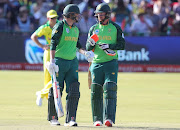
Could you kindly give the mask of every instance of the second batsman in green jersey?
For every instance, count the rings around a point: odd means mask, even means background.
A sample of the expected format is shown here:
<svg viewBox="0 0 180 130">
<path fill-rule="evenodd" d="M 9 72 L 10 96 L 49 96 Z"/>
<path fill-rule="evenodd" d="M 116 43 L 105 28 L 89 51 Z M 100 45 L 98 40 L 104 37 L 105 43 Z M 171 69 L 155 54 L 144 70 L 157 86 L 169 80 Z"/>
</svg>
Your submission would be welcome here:
<svg viewBox="0 0 180 130">
<path fill-rule="evenodd" d="M 89 31 L 88 38 L 86 45 L 86 48 L 89 52 L 89 50 L 93 50 L 94 52 L 94 58 L 91 65 L 89 69 L 91 73 L 92 84 L 91 85 L 91 98 L 92 114 L 94 125 L 95 126 L 101 126 L 104 121 L 105 126 L 111 127 L 113 122 L 114 124 L 115 122 L 116 109 L 117 95 L 117 85 L 118 67 L 118 63 L 117 61 L 118 57 L 117 50 L 123 50 L 125 47 L 125 43 L 124 36 L 122 32 L 121 27 L 115 23 L 109 20 L 111 11 L 109 6 L 107 4 L 103 3 L 98 5 L 95 11 L 95 16 L 97 17 L 98 23 L 91 27 Z M 95 43 L 91 37 L 96 34 L 97 35 L 99 40 Z M 104 105 L 103 102 L 103 94 L 104 96 Z M 105 113 L 102 111 L 105 110 Z M 105 115 L 103 118 L 104 113 Z"/>
</svg>

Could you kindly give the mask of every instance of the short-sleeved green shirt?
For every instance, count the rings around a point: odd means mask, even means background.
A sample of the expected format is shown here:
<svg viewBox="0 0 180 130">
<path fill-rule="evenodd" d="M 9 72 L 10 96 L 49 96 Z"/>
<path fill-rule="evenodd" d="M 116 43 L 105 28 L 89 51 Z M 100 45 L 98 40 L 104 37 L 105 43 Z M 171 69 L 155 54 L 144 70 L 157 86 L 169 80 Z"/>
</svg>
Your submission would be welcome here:
<svg viewBox="0 0 180 130">
<path fill-rule="evenodd" d="M 125 42 L 123 33 L 119 25 L 115 24 L 114 22 L 110 21 L 107 25 L 103 25 L 99 23 L 98 23 L 91 27 L 88 35 L 88 39 L 94 34 L 97 34 L 99 38 L 95 46 L 91 46 L 88 40 L 87 40 L 86 47 L 87 50 L 93 50 L 95 55 L 95 56 L 92 62 L 95 63 L 102 63 L 110 61 L 114 59 L 118 59 L 117 50 L 123 50 L 125 47 Z M 115 51 L 116 53 L 116 55 L 114 56 L 110 56 L 105 53 L 99 46 L 98 44 L 109 44 L 109 48 Z"/>
<path fill-rule="evenodd" d="M 79 29 L 75 26 L 69 26 L 64 19 L 63 21 L 61 21 L 55 25 L 52 32 L 51 49 L 52 50 L 56 50 L 55 53 L 55 57 L 56 57 L 68 60 L 73 60 L 76 56 L 76 52 L 77 46 L 80 50 L 81 46 L 79 42 Z"/>
</svg>

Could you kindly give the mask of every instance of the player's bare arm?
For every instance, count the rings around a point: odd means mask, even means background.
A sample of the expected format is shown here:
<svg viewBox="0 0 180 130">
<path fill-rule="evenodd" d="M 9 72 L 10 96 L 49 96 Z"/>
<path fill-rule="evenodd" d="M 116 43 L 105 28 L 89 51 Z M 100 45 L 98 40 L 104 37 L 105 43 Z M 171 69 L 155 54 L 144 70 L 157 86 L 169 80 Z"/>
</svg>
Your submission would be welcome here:
<svg viewBox="0 0 180 130">
<path fill-rule="evenodd" d="M 31 39 L 40 47 L 44 50 L 48 50 L 50 48 L 49 45 L 44 45 L 39 42 L 38 37 L 35 32 L 31 35 Z"/>
</svg>

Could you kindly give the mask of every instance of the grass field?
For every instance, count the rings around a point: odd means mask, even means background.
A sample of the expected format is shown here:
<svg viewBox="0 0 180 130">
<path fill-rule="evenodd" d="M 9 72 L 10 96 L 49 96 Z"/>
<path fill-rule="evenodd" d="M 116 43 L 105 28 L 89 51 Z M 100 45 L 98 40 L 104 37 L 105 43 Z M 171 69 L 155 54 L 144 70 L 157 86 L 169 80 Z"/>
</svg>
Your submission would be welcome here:
<svg viewBox="0 0 180 130">
<path fill-rule="evenodd" d="M 43 71 L 0 71 L 0 130 L 44 130 L 49 129 L 53 130 L 66 129 L 76 129 L 80 130 L 93 129 L 115 129 L 132 130 L 143 129 L 141 130 L 150 129 L 180 129 L 180 73 L 119 73 L 118 80 L 118 98 L 117 103 L 116 124 L 111 128 L 107 128 L 103 126 L 98 128 L 93 126 L 92 121 L 91 111 L 90 96 L 90 90 L 88 89 L 87 78 L 87 72 L 79 72 L 79 80 L 81 84 L 80 88 L 81 94 L 77 115 L 77 120 L 79 127 L 75 128 L 68 128 L 63 126 L 65 117 L 58 119 L 62 125 L 54 127 L 49 125 L 49 123 L 47 120 L 47 100 L 43 98 L 43 107 L 38 107 L 35 103 L 36 97 L 35 93 L 43 88 Z M 63 101 L 63 106 L 65 103 L 65 94 L 64 92 Z"/>
</svg>

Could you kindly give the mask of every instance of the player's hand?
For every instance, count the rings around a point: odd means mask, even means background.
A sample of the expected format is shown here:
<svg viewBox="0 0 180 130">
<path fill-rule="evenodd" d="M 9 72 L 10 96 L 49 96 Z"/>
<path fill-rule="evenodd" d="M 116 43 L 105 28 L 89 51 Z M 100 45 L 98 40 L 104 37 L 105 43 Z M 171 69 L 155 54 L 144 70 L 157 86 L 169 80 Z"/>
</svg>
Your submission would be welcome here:
<svg viewBox="0 0 180 130">
<path fill-rule="evenodd" d="M 98 44 L 101 49 L 104 50 L 109 49 L 109 44 L 102 43 L 104 44 Z"/>
<path fill-rule="evenodd" d="M 52 61 L 46 63 L 46 67 L 50 74 L 51 75 L 55 74 L 54 73 L 59 71 L 59 69 L 58 65 L 55 64 L 54 60 L 50 60 Z"/>
<path fill-rule="evenodd" d="M 51 48 L 50 47 L 49 45 L 44 45 L 42 46 L 43 50 L 47 50 Z"/>
<path fill-rule="evenodd" d="M 91 46 L 95 46 L 96 43 L 95 40 L 90 37 L 88 40 Z"/>
<path fill-rule="evenodd" d="M 94 53 L 91 51 L 86 51 L 85 54 L 85 56 L 88 61 L 88 62 L 92 62 L 92 61 L 94 57 Z"/>
</svg>

